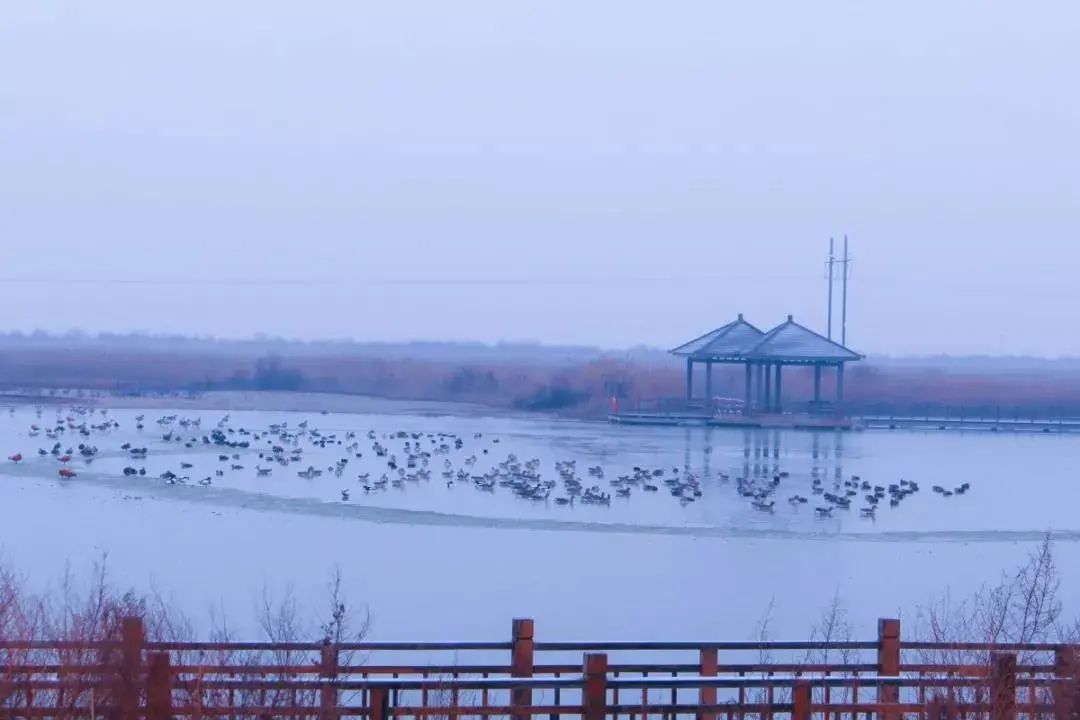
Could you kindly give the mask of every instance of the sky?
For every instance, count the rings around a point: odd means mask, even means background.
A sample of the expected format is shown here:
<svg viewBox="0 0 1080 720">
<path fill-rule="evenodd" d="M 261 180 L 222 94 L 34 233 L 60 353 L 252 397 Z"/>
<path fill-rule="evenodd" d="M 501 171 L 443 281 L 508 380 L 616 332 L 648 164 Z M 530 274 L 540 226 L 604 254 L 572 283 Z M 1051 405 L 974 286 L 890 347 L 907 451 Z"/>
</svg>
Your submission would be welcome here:
<svg viewBox="0 0 1080 720">
<path fill-rule="evenodd" d="M 824 331 L 826 311 L 825 259 L 830 236 L 851 238 L 848 344 L 865 353 L 1080 355 L 1080 92 L 1080 2 L 1057 2 L 633 2 L 629 0 L 281 1 L 6 0 L 0 4 L 0 329 L 136 331 L 242 337 L 261 333 L 300 339 L 537 341 L 618 347 L 677 345 L 743 313 L 764 329 L 787 317 Z"/>
</svg>

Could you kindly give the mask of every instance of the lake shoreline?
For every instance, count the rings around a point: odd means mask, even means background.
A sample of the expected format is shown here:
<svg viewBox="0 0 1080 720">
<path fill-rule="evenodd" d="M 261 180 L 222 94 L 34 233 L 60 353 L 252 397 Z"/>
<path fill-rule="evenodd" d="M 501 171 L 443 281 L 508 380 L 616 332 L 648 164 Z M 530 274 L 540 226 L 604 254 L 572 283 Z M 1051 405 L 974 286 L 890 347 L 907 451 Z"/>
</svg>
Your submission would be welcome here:
<svg viewBox="0 0 1080 720">
<path fill-rule="evenodd" d="M 197 395 L 177 394 L 145 395 L 116 395 L 106 393 L 80 396 L 69 394 L 50 396 L 21 393 L 0 395 L 0 406 L 51 405 L 77 405 L 123 409 L 159 409 L 225 411 L 323 412 L 330 413 L 412 415 L 473 417 L 555 417 L 548 414 L 483 404 L 447 401 L 395 399 L 375 396 L 333 393 L 276 391 L 209 391 Z"/>
</svg>

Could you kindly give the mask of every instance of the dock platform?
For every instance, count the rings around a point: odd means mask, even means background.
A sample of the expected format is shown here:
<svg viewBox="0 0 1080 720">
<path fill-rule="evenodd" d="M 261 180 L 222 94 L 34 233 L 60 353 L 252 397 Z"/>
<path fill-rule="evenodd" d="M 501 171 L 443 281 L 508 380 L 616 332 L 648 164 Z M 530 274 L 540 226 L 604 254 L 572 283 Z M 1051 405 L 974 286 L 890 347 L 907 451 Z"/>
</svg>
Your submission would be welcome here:
<svg viewBox="0 0 1080 720">
<path fill-rule="evenodd" d="M 735 428 L 840 430 L 852 430 L 861 429 L 861 425 L 854 419 L 834 416 L 818 416 L 806 414 L 756 414 L 746 415 L 738 414 L 710 415 L 701 411 L 686 410 L 682 411 L 634 411 L 611 413 L 608 420 L 614 424 L 652 426 L 730 427 Z"/>
</svg>

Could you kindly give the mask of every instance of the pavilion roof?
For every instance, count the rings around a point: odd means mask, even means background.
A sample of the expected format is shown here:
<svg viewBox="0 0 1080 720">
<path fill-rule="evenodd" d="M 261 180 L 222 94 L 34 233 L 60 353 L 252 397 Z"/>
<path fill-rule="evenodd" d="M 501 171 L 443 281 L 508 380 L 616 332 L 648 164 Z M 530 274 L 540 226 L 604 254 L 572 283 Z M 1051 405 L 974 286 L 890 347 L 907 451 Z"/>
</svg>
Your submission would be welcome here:
<svg viewBox="0 0 1080 720">
<path fill-rule="evenodd" d="M 704 359 L 715 358 L 736 358 L 741 357 L 766 335 L 761 330 L 744 319 L 740 312 L 736 320 L 690 341 L 670 351 L 674 355 Z"/>
<path fill-rule="evenodd" d="M 672 354 L 702 361 L 770 361 L 790 363 L 832 363 L 862 360 L 862 355 L 795 322 L 790 314 L 785 322 L 765 333 L 747 321 L 740 313 L 737 319 L 671 350 Z"/>
<path fill-rule="evenodd" d="M 772 360 L 784 362 L 844 362 L 861 360 L 863 356 L 856 352 L 817 333 L 794 321 L 790 314 L 786 321 L 764 334 L 746 354 L 748 359 L 757 360 Z"/>
</svg>

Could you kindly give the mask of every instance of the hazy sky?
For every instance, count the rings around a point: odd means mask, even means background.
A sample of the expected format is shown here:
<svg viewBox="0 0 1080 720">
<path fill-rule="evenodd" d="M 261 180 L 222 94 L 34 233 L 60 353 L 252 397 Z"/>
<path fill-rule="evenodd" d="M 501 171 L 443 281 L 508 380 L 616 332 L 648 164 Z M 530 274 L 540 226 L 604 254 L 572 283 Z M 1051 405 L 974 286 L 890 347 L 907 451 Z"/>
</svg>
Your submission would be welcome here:
<svg viewBox="0 0 1080 720">
<path fill-rule="evenodd" d="M 825 326 L 824 258 L 829 235 L 850 235 L 853 253 L 849 344 L 866 353 L 1080 353 L 1080 2 L 631 2 L 627 0 L 341 1 L 219 0 L 197 2 L 2 0 L 0 15 L 0 328 L 127 330 L 245 336 L 260 332 L 300 338 L 534 340 L 604 345 L 674 345 L 742 313 L 764 327 L 789 313 L 818 330 Z"/>
</svg>

